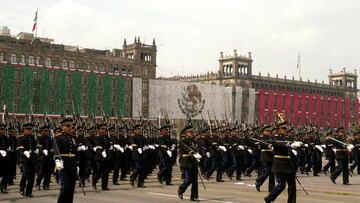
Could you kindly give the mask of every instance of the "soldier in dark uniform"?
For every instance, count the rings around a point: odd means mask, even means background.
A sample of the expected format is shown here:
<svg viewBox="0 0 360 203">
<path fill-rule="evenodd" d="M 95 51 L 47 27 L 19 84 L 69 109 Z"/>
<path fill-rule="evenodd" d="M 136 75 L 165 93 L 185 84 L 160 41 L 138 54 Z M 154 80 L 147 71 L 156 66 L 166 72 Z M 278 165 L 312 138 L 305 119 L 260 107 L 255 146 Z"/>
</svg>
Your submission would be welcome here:
<svg viewBox="0 0 360 203">
<path fill-rule="evenodd" d="M 222 165 L 222 155 L 220 151 L 222 149 L 219 149 L 220 143 L 219 131 L 215 131 L 209 139 L 209 145 L 211 161 L 211 166 L 207 172 L 205 173 L 205 177 L 208 181 L 216 169 L 216 181 L 223 181 L 222 178 L 222 172 L 223 174 Z"/>
<path fill-rule="evenodd" d="M 286 187 L 286 183 L 288 186 L 288 203 L 296 203 L 296 186 L 295 175 L 296 175 L 294 158 L 290 147 L 287 143 L 282 141 L 286 141 L 287 131 L 286 122 L 282 122 L 277 125 L 277 130 L 278 136 L 274 137 L 274 141 L 272 141 L 273 151 L 274 155 L 272 167 L 272 171 L 275 175 L 276 179 L 276 185 L 272 191 L 268 195 L 265 199 L 264 199 L 266 203 L 270 203 L 274 201 Z"/>
<path fill-rule="evenodd" d="M 160 137 L 158 138 L 158 142 L 159 148 L 158 150 L 159 164 L 158 181 L 162 184 L 163 181 L 165 181 L 167 186 L 168 185 L 173 185 L 171 184 L 172 168 L 172 153 L 171 149 L 172 143 L 171 145 L 170 135 L 169 131 L 171 126 L 169 125 L 164 125 L 166 126 L 163 126 L 159 129 L 160 133 Z"/>
<path fill-rule="evenodd" d="M 257 191 L 261 192 L 260 191 L 260 188 L 267 178 L 269 177 L 269 184 L 268 188 L 269 192 L 273 190 L 275 183 L 274 175 L 271 171 L 273 159 L 273 151 L 270 146 L 262 143 L 260 143 L 261 147 L 260 161 L 261 163 L 261 174 L 257 179 L 255 184 Z M 267 125 L 263 127 L 262 127 L 260 131 L 261 135 L 262 134 L 261 138 L 265 140 L 270 140 L 272 139 L 271 134 L 271 126 Z"/>
<path fill-rule="evenodd" d="M 349 159 L 347 146 L 335 141 L 331 140 L 330 140 L 334 145 L 336 148 L 336 159 L 338 163 L 338 164 L 335 170 L 331 175 L 330 178 L 333 183 L 336 184 L 335 180 L 342 172 L 343 176 L 343 184 L 348 186 L 349 182 L 349 165 L 348 167 Z M 345 142 L 345 131 L 343 127 L 339 127 L 341 128 L 337 129 L 336 139 L 340 141 L 341 142 Z"/>
<path fill-rule="evenodd" d="M 137 186 L 142 188 L 146 186 L 144 186 L 144 181 L 146 177 L 146 168 L 144 165 L 143 148 L 145 145 L 145 139 L 143 135 L 142 134 L 141 126 L 142 125 L 138 124 L 133 127 L 133 135 L 131 135 L 128 139 L 129 148 L 131 151 L 131 157 L 133 166 L 132 167 L 133 169 L 131 174 L 130 181 L 131 185 L 134 186 L 134 183 L 137 178 L 138 183 Z"/>
<path fill-rule="evenodd" d="M 102 190 L 109 190 L 108 186 L 109 168 L 109 161 L 111 158 L 111 154 L 110 152 L 113 148 L 110 141 L 110 138 L 107 133 L 107 129 L 106 124 L 101 124 L 97 126 L 98 135 L 95 140 L 95 146 L 94 150 L 96 154 L 95 155 L 96 168 L 97 173 L 94 175 L 92 184 L 94 189 L 97 189 L 96 185 L 101 176 L 102 182 Z"/>
<path fill-rule="evenodd" d="M 127 137 L 126 133 L 127 134 L 126 126 L 123 126 L 119 128 L 119 137 L 118 137 L 120 148 L 120 152 L 121 152 L 119 157 L 120 169 L 121 174 L 120 176 L 120 180 L 122 181 L 126 181 L 126 176 L 129 170 L 130 160 L 129 162 L 130 156 L 130 151 L 128 148 Z"/>
<path fill-rule="evenodd" d="M 94 176 L 96 173 L 95 153 L 95 151 L 93 150 L 95 147 L 96 132 L 94 127 L 93 126 L 87 129 L 88 137 L 86 137 L 86 147 L 88 147 L 87 159 L 86 178 L 89 182 L 89 178 L 91 174 Z"/>
<path fill-rule="evenodd" d="M 9 174 L 8 185 L 14 185 L 14 179 L 16 176 L 17 162 L 18 160 L 17 155 L 17 151 L 16 151 L 18 146 L 17 139 L 17 134 L 15 129 L 12 125 L 8 130 L 9 138 L 9 144 L 10 150 L 8 154 L 9 158 Z"/>
<path fill-rule="evenodd" d="M 54 149 L 55 169 L 59 172 L 60 186 L 61 186 L 59 195 L 57 203 L 73 203 L 73 197 L 76 183 L 77 175 L 77 165 L 76 152 L 77 148 L 75 139 L 74 132 L 73 120 L 70 118 L 66 118 L 61 121 L 61 134 L 55 136 L 54 145 L 53 147 Z"/>
<path fill-rule="evenodd" d="M 255 170 L 258 170 L 260 166 L 260 147 L 259 143 L 254 143 L 253 141 L 249 141 L 248 139 L 247 146 L 249 146 L 251 150 L 251 162 L 250 166 L 246 169 L 245 174 L 246 176 L 251 177 L 251 173 Z M 253 132 L 253 136 L 256 138 L 258 138 L 258 131 L 260 128 L 261 127 L 256 127 L 252 129 Z"/>
<path fill-rule="evenodd" d="M 333 147 L 334 147 L 331 141 L 329 140 L 325 140 L 325 144 L 324 155 L 326 160 L 328 160 L 328 162 L 324 165 L 323 170 L 323 172 L 326 176 L 329 169 L 330 167 L 330 171 L 332 174 L 335 170 L 335 160 L 336 156 L 335 155 L 335 151 Z M 327 132 L 326 136 L 331 136 L 332 132 L 330 131 L 328 132 Z"/>
<path fill-rule="evenodd" d="M 78 161 L 79 171 L 79 177 L 81 181 L 82 186 L 85 186 L 86 174 L 87 164 L 89 149 L 87 145 L 87 141 L 85 133 L 84 128 L 83 126 L 76 126 L 76 143 L 77 149 L 76 156 Z"/>
<path fill-rule="evenodd" d="M 35 150 L 36 152 L 36 142 L 35 137 L 32 133 L 32 130 L 33 126 L 31 123 L 27 123 L 22 126 L 22 135 L 23 136 L 19 137 L 18 143 L 19 155 L 19 162 L 22 166 L 22 175 L 20 183 L 20 194 L 23 196 L 29 197 L 33 197 L 32 192 L 34 184 L 35 175 L 36 157 Z"/>
<path fill-rule="evenodd" d="M 53 168 L 53 145 L 52 140 L 49 134 L 49 131 L 48 126 L 43 126 L 39 129 L 40 131 L 40 135 L 37 140 L 37 147 L 39 151 L 38 156 L 38 160 L 37 165 L 38 169 L 38 173 L 36 181 L 36 187 L 39 191 L 41 187 L 40 185 L 42 180 L 43 182 L 43 189 L 45 190 L 49 190 L 51 175 Z"/>
<path fill-rule="evenodd" d="M 0 178 L 2 178 L 0 184 L 0 189 L 1 193 L 7 193 L 7 187 L 9 176 L 9 168 L 7 167 L 9 163 L 9 140 L 6 134 L 7 126 L 3 124 L 0 124 Z"/>
<path fill-rule="evenodd" d="M 183 195 L 188 187 L 192 184 L 191 189 L 190 201 L 198 202 L 199 195 L 198 194 L 198 161 L 202 157 L 197 153 L 195 153 L 192 149 L 196 149 L 193 133 L 191 122 L 190 124 L 187 124 L 181 132 L 181 136 L 179 144 L 179 151 L 180 159 L 179 157 L 180 167 L 183 172 L 183 183 L 179 186 L 178 191 L 178 197 L 183 200 Z"/>
<path fill-rule="evenodd" d="M 353 143 L 354 147 L 351 152 L 352 156 L 352 158 L 354 162 L 350 167 L 350 171 L 353 175 L 354 174 L 354 170 L 357 166 L 357 174 L 360 174 L 360 130 L 356 132 L 355 131 L 354 136 L 353 134 L 354 138 L 352 141 L 352 145 Z"/>
</svg>

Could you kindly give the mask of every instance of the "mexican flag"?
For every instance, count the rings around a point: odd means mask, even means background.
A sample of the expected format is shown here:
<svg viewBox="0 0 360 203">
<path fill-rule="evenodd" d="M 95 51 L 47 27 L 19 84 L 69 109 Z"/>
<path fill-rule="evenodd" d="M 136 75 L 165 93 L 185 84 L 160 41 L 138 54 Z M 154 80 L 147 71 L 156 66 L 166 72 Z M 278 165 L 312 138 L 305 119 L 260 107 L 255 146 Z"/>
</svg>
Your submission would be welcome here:
<svg viewBox="0 0 360 203">
<path fill-rule="evenodd" d="M 34 32 L 37 26 L 37 15 L 38 17 L 37 13 L 38 15 L 38 10 L 36 10 L 34 21 L 33 28 L 32 27 L 32 32 Z"/>
</svg>

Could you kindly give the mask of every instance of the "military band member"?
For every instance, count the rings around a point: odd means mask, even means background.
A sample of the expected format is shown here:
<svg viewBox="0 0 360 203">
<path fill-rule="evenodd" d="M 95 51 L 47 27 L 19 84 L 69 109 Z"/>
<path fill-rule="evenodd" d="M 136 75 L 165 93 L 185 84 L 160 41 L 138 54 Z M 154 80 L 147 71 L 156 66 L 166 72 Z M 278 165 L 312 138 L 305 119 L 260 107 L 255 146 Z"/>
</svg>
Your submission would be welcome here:
<svg viewBox="0 0 360 203">
<path fill-rule="evenodd" d="M 296 175 L 294 158 L 290 147 L 287 142 L 282 142 L 287 140 L 287 122 L 283 122 L 277 125 L 277 132 L 278 136 L 274 140 L 272 143 L 274 156 L 273 161 L 272 167 L 272 171 L 275 175 L 276 179 L 276 185 L 272 191 L 268 195 L 265 199 L 264 199 L 266 203 L 270 203 L 274 201 L 286 187 L 286 183 L 288 186 L 288 198 L 287 203 L 296 203 L 296 188 L 295 175 Z"/>
<path fill-rule="evenodd" d="M 0 176 L 1 180 L 0 185 L 0 192 L 3 193 L 7 193 L 7 186 L 9 178 L 10 172 L 8 167 L 6 167 L 9 163 L 9 140 L 6 134 L 7 126 L 3 124 L 0 124 Z"/>
<path fill-rule="evenodd" d="M 21 164 L 22 168 L 22 174 L 20 182 L 20 194 L 23 196 L 29 197 L 33 197 L 32 192 L 34 184 L 35 175 L 36 157 L 36 153 L 38 153 L 38 150 L 36 150 L 36 142 L 35 137 L 32 130 L 33 129 L 33 125 L 31 123 L 27 123 L 22 126 L 22 135 L 23 136 L 19 137 L 18 143 L 19 147 L 19 163 Z"/>
<path fill-rule="evenodd" d="M 55 135 L 54 146 L 53 145 L 54 150 L 55 168 L 59 172 L 60 186 L 60 191 L 57 203 L 72 203 L 73 199 L 76 182 L 77 176 L 77 160 L 75 156 L 77 148 L 74 134 L 74 129 L 73 120 L 70 118 L 66 118 L 61 121 L 61 134 Z M 55 130 L 55 134 L 59 131 Z"/>
<path fill-rule="evenodd" d="M 183 173 L 183 183 L 179 186 L 178 191 L 178 197 L 183 200 L 183 195 L 188 187 L 191 185 L 191 190 L 190 201 L 199 202 L 198 187 L 198 160 L 201 159 L 201 156 L 193 151 L 190 147 L 195 148 L 194 144 L 194 140 L 192 126 L 191 124 L 185 126 L 181 133 L 181 139 L 179 143 L 180 167 Z"/>
</svg>

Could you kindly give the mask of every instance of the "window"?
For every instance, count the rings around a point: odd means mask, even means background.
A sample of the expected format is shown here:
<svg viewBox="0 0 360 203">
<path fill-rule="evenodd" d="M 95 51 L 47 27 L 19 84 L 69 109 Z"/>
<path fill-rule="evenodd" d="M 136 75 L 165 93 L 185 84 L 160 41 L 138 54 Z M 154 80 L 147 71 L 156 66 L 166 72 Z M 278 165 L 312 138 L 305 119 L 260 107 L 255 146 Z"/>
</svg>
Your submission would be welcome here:
<svg viewBox="0 0 360 203">
<path fill-rule="evenodd" d="M 40 61 L 40 57 L 37 57 L 36 60 L 36 65 L 40 65 L 41 59 Z"/>
<path fill-rule="evenodd" d="M 75 64 L 73 60 L 70 60 L 69 64 L 69 68 L 74 69 L 75 68 Z"/>
<path fill-rule="evenodd" d="M 4 61 L 4 53 L 0 53 L 0 61 Z"/>
<path fill-rule="evenodd" d="M 36 64 L 35 63 L 34 57 L 33 56 L 29 56 L 28 63 L 32 65 Z"/>
<path fill-rule="evenodd" d="M 62 60 L 61 68 L 62 67 L 63 68 L 67 68 L 67 61 L 66 60 Z"/>
<path fill-rule="evenodd" d="M 25 64 L 25 57 L 26 56 L 22 55 L 21 54 L 20 63 Z"/>
<path fill-rule="evenodd" d="M 51 66 L 51 59 L 50 58 L 46 58 L 45 63 L 46 66 Z"/>
<path fill-rule="evenodd" d="M 10 59 L 11 63 L 17 63 L 16 56 L 16 54 L 11 54 L 11 58 Z"/>
</svg>

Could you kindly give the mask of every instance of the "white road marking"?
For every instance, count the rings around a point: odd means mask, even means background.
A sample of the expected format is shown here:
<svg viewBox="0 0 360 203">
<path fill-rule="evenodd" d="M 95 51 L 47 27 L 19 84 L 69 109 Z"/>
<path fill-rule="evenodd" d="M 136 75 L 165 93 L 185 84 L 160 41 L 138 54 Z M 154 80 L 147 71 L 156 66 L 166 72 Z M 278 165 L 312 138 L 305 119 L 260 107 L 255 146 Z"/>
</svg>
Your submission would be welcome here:
<svg viewBox="0 0 360 203">
<path fill-rule="evenodd" d="M 160 196 L 173 197 L 178 198 L 178 196 L 177 195 L 173 195 L 160 193 L 147 192 L 147 194 Z M 213 200 L 209 199 L 205 199 L 199 198 L 199 200 L 204 201 L 216 202 L 221 203 L 237 203 L 235 202 L 227 201 Z M 184 199 L 191 199 L 188 197 L 184 196 Z"/>
</svg>

